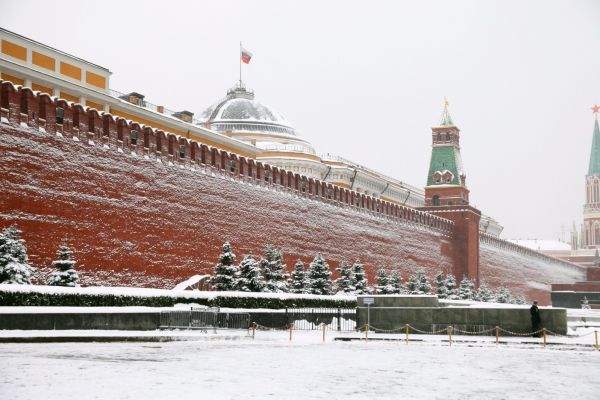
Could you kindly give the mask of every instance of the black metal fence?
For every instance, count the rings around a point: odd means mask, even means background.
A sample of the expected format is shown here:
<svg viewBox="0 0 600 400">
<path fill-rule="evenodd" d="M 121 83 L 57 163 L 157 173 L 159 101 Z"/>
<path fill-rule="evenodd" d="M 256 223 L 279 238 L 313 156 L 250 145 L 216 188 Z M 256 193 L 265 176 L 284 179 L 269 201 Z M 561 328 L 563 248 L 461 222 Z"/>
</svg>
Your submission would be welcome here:
<svg viewBox="0 0 600 400">
<path fill-rule="evenodd" d="M 310 330 L 321 329 L 323 324 L 327 325 L 328 330 L 345 331 L 353 331 L 356 327 L 356 309 L 328 308 L 291 308 L 287 310 L 288 323 L 293 323 L 296 330 Z"/>
<path fill-rule="evenodd" d="M 255 312 L 251 310 L 240 312 L 221 311 L 217 308 L 209 308 L 205 309 L 177 310 L 166 310 L 161 312 L 160 329 L 195 329 L 199 330 L 234 329 L 247 329 L 255 322 L 262 329 L 287 329 L 291 323 L 296 330 L 313 330 L 322 329 L 323 324 L 327 325 L 328 330 L 345 331 L 352 331 L 356 329 L 357 313 L 355 308 L 348 309 L 340 308 L 290 308 L 283 311 L 279 310 Z"/>
<path fill-rule="evenodd" d="M 210 308 L 206 309 L 174 310 L 162 311 L 160 317 L 160 329 L 194 329 L 207 331 L 210 329 L 216 331 L 217 328 L 223 329 L 246 329 L 251 325 L 250 314 L 246 313 L 228 312 L 220 312 L 218 308 Z"/>
</svg>

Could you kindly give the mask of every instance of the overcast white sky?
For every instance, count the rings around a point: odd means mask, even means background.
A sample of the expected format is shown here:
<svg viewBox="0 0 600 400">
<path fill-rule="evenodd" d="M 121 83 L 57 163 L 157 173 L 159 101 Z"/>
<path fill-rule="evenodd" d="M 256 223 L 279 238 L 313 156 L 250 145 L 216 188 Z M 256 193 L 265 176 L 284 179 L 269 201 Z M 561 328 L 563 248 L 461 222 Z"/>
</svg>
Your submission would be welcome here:
<svg viewBox="0 0 600 400">
<path fill-rule="evenodd" d="M 149 101 L 175 109 L 187 109 L 197 114 L 222 97 L 238 78 L 238 41 L 255 54 L 250 65 L 244 67 L 244 81 L 255 90 L 257 99 L 283 113 L 320 153 L 334 153 L 417 186 L 425 185 L 430 153 L 430 127 L 438 122 L 444 96 L 448 97 L 452 117 L 461 130 L 462 153 L 472 203 L 505 226 L 504 238 L 559 238 L 563 224 L 567 235 L 573 220 L 580 224 L 593 123 L 590 107 L 600 101 L 600 1 L 196 1 L 59 1 L 1 0 L 0 26 L 110 69 L 112 89 L 144 93 Z"/>
</svg>

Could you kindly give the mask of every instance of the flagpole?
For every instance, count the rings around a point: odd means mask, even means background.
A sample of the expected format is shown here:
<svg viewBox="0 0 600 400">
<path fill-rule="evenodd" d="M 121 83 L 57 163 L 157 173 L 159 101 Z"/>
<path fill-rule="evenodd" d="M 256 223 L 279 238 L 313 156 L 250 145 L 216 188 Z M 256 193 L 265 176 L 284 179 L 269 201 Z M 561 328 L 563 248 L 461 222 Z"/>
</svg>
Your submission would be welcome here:
<svg viewBox="0 0 600 400">
<path fill-rule="evenodd" d="M 242 43 L 240 40 L 240 49 L 238 57 L 239 61 L 239 84 L 241 90 L 242 84 L 242 63 L 241 59 L 242 47 Z"/>
</svg>

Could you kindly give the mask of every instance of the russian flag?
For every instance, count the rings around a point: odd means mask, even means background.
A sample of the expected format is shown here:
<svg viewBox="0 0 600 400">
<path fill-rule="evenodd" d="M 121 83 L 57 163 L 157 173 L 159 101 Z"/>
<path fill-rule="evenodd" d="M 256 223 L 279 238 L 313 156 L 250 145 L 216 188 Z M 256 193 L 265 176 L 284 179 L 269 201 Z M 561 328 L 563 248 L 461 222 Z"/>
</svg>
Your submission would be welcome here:
<svg viewBox="0 0 600 400">
<path fill-rule="evenodd" d="M 250 61 L 252 57 L 252 53 L 242 47 L 241 50 L 241 59 L 245 64 L 249 64 Z"/>
</svg>

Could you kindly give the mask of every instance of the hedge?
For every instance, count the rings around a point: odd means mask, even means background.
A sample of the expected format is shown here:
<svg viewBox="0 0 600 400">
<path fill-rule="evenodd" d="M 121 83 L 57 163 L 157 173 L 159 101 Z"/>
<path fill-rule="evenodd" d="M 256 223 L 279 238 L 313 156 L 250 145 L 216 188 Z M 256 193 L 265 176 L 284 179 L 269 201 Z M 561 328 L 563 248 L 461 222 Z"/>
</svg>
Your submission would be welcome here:
<svg viewBox="0 0 600 400">
<path fill-rule="evenodd" d="M 109 294 L 88 294 L 76 293 L 70 294 L 60 293 L 22 292 L 4 291 L 0 290 L 0 306 L 89 306 L 93 307 L 120 306 L 171 307 L 178 303 L 192 303 L 214 307 L 239 308 L 256 308 L 273 309 L 318 307 L 323 308 L 354 308 L 358 306 L 355 299 L 346 297 L 316 298 L 290 297 L 286 298 L 272 297 L 244 297 L 242 293 L 240 296 L 220 296 L 216 294 L 209 297 L 148 296 L 119 295 Z"/>
</svg>

